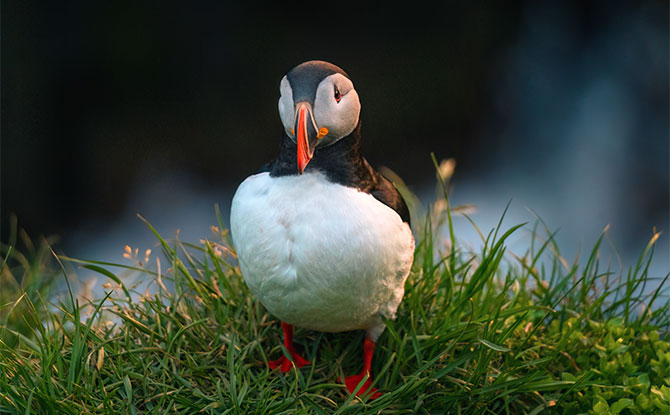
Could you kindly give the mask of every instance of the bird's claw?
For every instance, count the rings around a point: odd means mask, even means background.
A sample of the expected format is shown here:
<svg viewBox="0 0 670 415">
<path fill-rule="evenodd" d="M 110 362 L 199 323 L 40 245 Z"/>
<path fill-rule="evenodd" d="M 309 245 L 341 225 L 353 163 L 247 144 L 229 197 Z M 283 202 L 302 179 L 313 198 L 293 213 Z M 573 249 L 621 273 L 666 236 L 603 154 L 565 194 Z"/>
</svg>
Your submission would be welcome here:
<svg viewBox="0 0 670 415">
<path fill-rule="evenodd" d="M 268 367 L 272 370 L 279 368 L 281 372 L 286 373 L 290 371 L 294 363 L 297 368 L 301 368 L 304 366 L 309 365 L 312 363 L 305 359 L 295 352 L 291 354 L 292 360 L 289 360 L 286 356 L 282 355 L 279 359 L 268 362 Z"/>
<path fill-rule="evenodd" d="M 372 387 L 371 388 L 372 380 L 369 375 L 355 396 L 361 396 L 368 395 L 368 399 L 371 400 L 375 399 L 381 396 L 383 394 L 376 389 L 378 388 Z M 361 373 L 361 374 L 345 377 L 344 382 L 350 394 L 353 394 L 361 381 L 362 381 L 366 374 L 367 373 Z"/>
</svg>

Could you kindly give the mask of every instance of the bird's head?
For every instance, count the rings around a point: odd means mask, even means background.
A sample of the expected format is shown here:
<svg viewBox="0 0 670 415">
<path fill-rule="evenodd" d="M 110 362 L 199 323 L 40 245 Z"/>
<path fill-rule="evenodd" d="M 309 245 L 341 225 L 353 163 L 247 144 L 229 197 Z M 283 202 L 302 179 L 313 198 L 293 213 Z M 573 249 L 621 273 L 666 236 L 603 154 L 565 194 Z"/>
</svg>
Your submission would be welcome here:
<svg viewBox="0 0 670 415">
<path fill-rule="evenodd" d="M 309 61 L 296 66 L 283 77 L 280 84 L 280 98 L 278 104 L 281 120 L 288 137 L 297 144 L 297 162 L 299 173 L 302 173 L 318 148 L 326 147 L 351 134 L 358 124 L 360 111 L 360 101 L 352 82 L 344 71 L 333 64 L 323 61 Z"/>
</svg>

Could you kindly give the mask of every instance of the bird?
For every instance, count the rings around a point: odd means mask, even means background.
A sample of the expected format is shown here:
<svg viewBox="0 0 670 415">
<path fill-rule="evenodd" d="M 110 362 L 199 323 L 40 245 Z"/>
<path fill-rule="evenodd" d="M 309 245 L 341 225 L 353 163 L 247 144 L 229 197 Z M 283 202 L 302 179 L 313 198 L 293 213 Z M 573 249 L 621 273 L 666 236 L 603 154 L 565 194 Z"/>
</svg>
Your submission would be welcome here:
<svg viewBox="0 0 670 415">
<path fill-rule="evenodd" d="M 344 382 L 349 393 L 364 396 L 374 400 L 382 394 L 372 386 L 371 364 L 377 340 L 385 328 L 384 318 L 393 319 L 404 294 L 404 286 L 413 262 L 415 243 L 410 224 L 410 214 L 406 203 L 398 190 L 389 180 L 373 169 L 361 153 L 360 98 L 349 75 L 336 65 L 325 61 L 313 60 L 296 65 L 280 80 L 278 109 L 283 129 L 277 158 L 266 164 L 240 184 L 233 197 L 230 214 L 231 234 L 241 272 L 250 291 L 270 313 L 280 320 L 284 336 L 284 345 L 290 359 L 284 355 L 268 363 L 269 368 L 286 372 L 312 363 L 298 353 L 293 343 L 293 327 L 331 333 L 358 330 L 366 330 L 363 348 L 363 368 L 360 373 L 345 377 Z"/>
</svg>

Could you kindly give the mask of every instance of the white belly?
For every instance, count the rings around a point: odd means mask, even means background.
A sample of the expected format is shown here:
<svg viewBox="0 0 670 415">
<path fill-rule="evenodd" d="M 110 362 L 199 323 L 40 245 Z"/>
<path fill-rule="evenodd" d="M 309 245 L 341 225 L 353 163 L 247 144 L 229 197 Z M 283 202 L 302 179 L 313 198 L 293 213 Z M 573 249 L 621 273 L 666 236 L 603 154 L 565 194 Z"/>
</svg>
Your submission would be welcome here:
<svg viewBox="0 0 670 415">
<path fill-rule="evenodd" d="M 334 332 L 366 328 L 374 338 L 384 329 L 380 314 L 392 319 L 404 293 L 404 284 L 413 260 L 414 240 L 409 227 L 396 212 L 368 194 L 355 189 L 328 182 L 324 176 L 318 173 L 279 177 L 270 177 L 268 173 L 260 173 L 246 179 L 239 187 L 233 199 L 231 210 L 231 230 L 243 276 L 250 289 L 271 313 L 283 321 L 297 326 L 320 331 Z"/>
</svg>

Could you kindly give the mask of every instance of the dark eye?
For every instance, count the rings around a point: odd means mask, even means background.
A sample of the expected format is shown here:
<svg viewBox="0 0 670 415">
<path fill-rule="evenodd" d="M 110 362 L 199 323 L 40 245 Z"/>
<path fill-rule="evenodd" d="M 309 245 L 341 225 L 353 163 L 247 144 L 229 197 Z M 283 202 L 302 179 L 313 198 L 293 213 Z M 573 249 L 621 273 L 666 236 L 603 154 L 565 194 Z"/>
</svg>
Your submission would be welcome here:
<svg viewBox="0 0 670 415">
<path fill-rule="evenodd" d="M 341 94 L 338 88 L 335 85 L 334 95 L 335 101 L 339 103 L 341 99 Z"/>
</svg>

